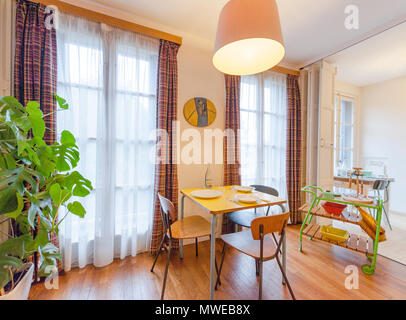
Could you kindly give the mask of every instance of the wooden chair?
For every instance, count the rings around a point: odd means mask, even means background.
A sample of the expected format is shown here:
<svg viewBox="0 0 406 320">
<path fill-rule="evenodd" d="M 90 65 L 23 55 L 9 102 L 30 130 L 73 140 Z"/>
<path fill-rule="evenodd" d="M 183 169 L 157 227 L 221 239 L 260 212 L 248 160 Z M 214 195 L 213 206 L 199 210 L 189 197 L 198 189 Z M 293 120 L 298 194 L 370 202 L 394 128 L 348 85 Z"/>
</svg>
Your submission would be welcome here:
<svg viewBox="0 0 406 320">
<path fill-rule="evenodd" d="M 228 213 L 228 218 L 238 226 L 238 225 L 246 228 L 250 228 L 253 220 L 264 215 L 259 215 L 256 209 L 253 211 L 244 210 Z M 257 191 L 274 196 L 279 197 L 279 192 L 274 188 L 262 185 L 250 185 Z M 256 274 L 259 275 L 259 261 L 256 261 Z M 281 203 L 279 206 L 282 213 L 286 210 Z M 268 216 L 271 207 L 268 207 L 265 216 Z"/>
<path fill-rule="evenodd" d="M 211 233 L 211 227 L 209 222 L 200 216 L 190 216 L 176 221 L 175 210 L 173 203 L 166 198 L 158 194 L 161 207 L 161 217 L 164 230 L 163 237 L 153 263 L 151 270 L 152 273 L 160 253 L 165 244 L 167 247 L 167 258 L 162 289 L 161 298 L 163 301 L 166 284 L 172 244 L 173 239 L 195 239 L 196 256 L 198 256 L 198 238 L 208 236 L 210 237 Z M 216 270 L 218 275 L 218 268 L 216 262 Z M 221 284 L 220 280 L 217 281 Z"/>
<path fill-rule="evenodd" d="M 224 242 L 221 261 L 218 274 L 218 279 L 215 288 L 217 291 L 217 287 L 220 283 L 219 281 L 224 261 L 227 245 L 228 245 L 243 253 L 252 257 L 259 262 L 259 274 L 260 278 L 259 289 L 259 301 L 262 297 L 263 267 L 263 262 L 274 259 L 275 258 L 281 271 L 293 300 L 295 300 L 295 297 L 279 258 L 282 243 L 285 236 L 285 228 L 289 219 L 290 214 L 288 212 L 281 214 L 262 217 L 258 217 L 251 222 L 251 230 L 247 230 L 230 234 L 222 235 L 221 237 Z M 279 239 L 278 241 L 273 233 L 279 233 Z M 272 239 L 270 236 L 272 233 Z"/>
</svg>

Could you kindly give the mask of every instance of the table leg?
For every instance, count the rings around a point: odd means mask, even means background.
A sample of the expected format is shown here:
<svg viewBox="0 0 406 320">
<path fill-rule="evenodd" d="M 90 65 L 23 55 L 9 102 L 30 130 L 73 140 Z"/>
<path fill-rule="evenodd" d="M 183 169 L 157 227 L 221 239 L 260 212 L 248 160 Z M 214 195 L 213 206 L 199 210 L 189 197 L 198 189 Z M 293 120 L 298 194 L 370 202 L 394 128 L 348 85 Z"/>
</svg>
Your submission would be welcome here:
<svg viewBox="0 0 406 320">
<path fill-rule="evenodd" d="M 180 219 L 183 219 L 184 217 L 184 203 L 185 195 L 182 195 L 181 200 L 181 214 Z M 183 259 L 183 241 L 181 238 L 179 241 L 180 258 L 181 259 Z"/>
<path fill-rule="evenodd" d="M 282 246 L 282 267 L 286 275 L 286 233 L 283 239 Z M 283 276 L 282 278 L 282 282 L 285 286 L 286 282 Z"/>
<path fill-rule="evenodd" d="M 216 274 L 215 269 L 215 253 L 216 233 L 215 235 L 216 229 L 216 220 L 217 216 L 216 214 L 212 214 L 211 223 L 211 234 L 210 255 L 210 300 L 214 300 L 214 296 L 215 282 L 216 282 L 215 278 Z"/>
</svg>

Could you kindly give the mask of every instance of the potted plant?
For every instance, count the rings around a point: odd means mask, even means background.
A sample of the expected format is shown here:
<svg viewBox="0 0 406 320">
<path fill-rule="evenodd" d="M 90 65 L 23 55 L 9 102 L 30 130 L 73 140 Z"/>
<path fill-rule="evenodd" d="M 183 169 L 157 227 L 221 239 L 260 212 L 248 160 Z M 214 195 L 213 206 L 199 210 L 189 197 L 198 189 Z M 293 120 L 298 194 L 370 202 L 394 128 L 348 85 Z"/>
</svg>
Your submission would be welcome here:
<svg viewBox="0 0 406 320">
<path fill-rule="evenodd" d="M 73 170 L 77 166 L 79 159 L 79 152 L 74 136 L 68 131 L 63 131 L 59 140 L 50 146 L 45 143 L 44 138 L 45 131 L 50 129 L 46 128 L 44 119 L 53 113 L 44 115 L 38 102 L 31 101 L 24 107 L 14 98 L 9 96 L 0 98 L 0 215 L 5 215 L 6 219 L 2 219 L 4 223 L 9 222 L 10 238 L 0 244 L 0 299 L 27 299 L 31 285 L 33 273 L 33 263 L 27 263 L 27 259 L 37 251 L 39 258 L 39 276 L 46 276 L 50 275 L 61 256 L 58 248 L 51 243 L 50 235 L 58 235 L 60 224 L 68 214 L 73 214 L 83 218 L 86 212 L 83 206 L 73 197 L 85 197 L 92 191 L 92 184 L 78 172 Z M 60 111 L 68 109 L 68 105 L 64 99 L 55 95 Z"/>
</svg>

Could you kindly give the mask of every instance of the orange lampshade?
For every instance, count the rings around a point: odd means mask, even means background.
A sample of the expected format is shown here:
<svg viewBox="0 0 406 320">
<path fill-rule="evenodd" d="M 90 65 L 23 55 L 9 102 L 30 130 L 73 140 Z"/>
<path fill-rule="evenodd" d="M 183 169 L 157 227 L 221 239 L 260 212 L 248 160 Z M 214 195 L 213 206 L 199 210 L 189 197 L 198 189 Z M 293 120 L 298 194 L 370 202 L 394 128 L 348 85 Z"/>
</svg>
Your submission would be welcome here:
<svg viewBox="0 0 406 320">
<path fill-rule="evenodd" d="M 220 14 L 214 51 L 213 62 L 214 66 L 223 73 L 234 75 L 243 75 L 259 73 L 269 69 L 278 64 L 283 58 L 285 53 L 277 4 L 275 0 L 230 0 L 224 7 Z"/>
</svg>

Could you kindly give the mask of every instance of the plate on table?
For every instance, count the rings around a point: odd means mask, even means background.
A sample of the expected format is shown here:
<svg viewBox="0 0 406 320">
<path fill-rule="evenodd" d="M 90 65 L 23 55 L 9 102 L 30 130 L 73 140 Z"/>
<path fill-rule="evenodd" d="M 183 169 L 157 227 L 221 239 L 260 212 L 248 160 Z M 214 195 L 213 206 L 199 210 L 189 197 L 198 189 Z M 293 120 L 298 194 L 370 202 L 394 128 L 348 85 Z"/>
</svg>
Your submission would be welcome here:
<svg viewBox="0 0 406 320">
<path fill-rule="evenodd" d="M 218 190 L 212 189 L 198 189 L 200 190 L 195 190 L 190 193 L 193 197 L 204 199 L 213 199 L 221 196 L 222 194 L 222 192 Z"/>
<path fill-rule="evenodd" d="M 242 203 L 250 204 L 255 203 L 258 201 L 258 197 L 253 195 L 238 195 L 238 201 Z"/>
<path fill-rule="evenodd" d="M 254 191 L 255 189 L 254 187 L 246 186 L 236 186 L 235 188 L 238 192 L 245 193 L 250 193 Z"/>
</svg>

